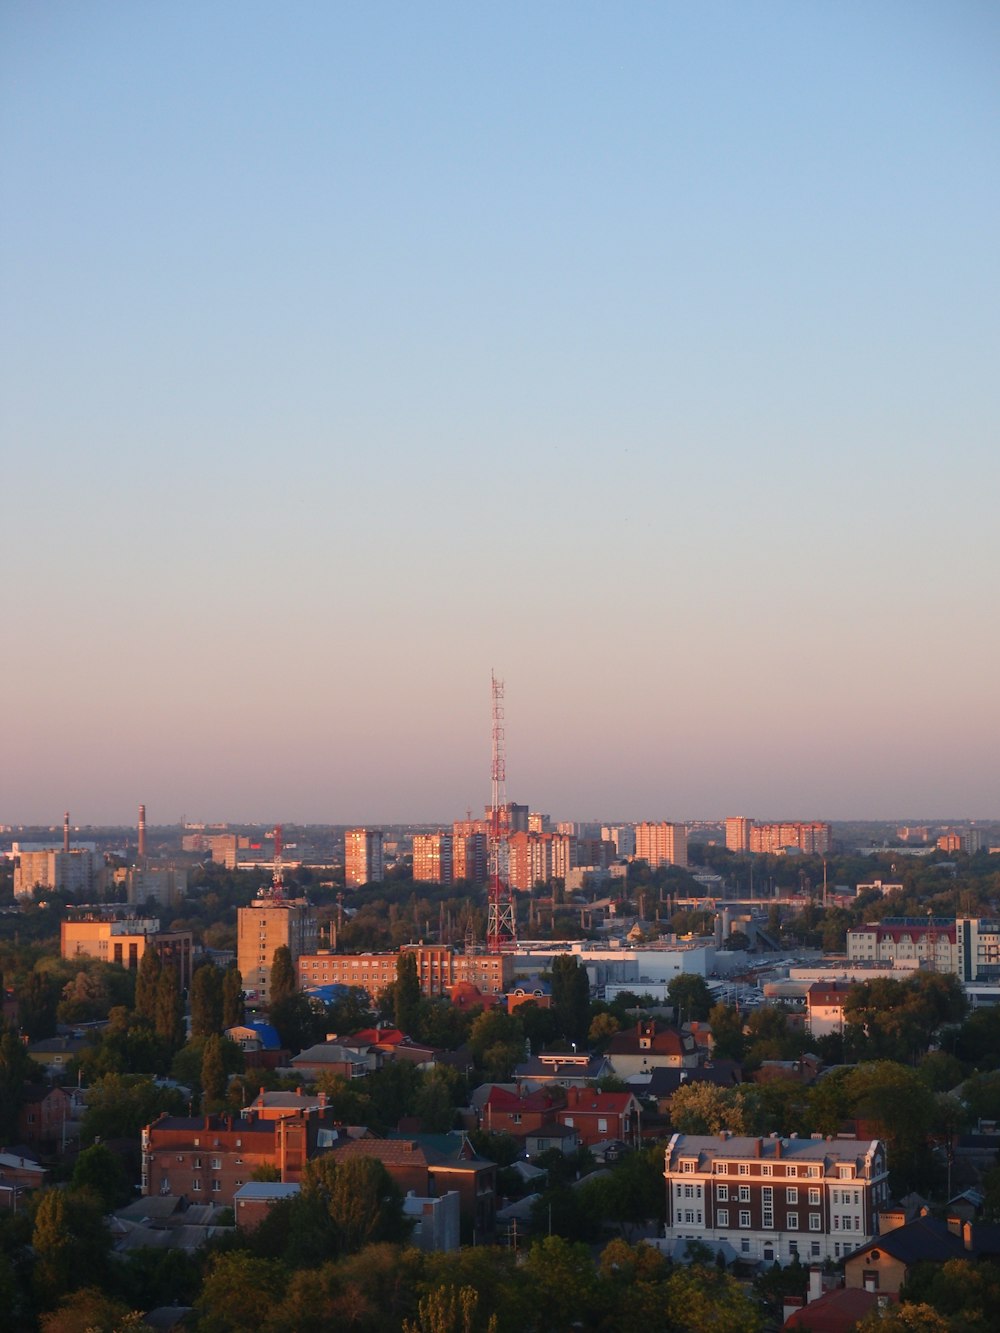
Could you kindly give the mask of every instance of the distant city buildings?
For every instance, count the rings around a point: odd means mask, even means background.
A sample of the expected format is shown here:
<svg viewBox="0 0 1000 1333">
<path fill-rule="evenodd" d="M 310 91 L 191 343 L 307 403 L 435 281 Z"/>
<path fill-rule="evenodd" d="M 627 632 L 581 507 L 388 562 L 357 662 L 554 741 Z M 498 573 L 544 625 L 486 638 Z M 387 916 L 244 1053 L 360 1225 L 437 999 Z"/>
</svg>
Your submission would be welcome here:
<svg viewBox="0 0 1000 1333">
<path fill-rule="evenodd" d="M 451 987 L 464 983 L 472 985 L 483 993 L 504 994 L 513 980 L 515 960 L 512 954 L 463 954 L 445 945 L 403 946 L 402 952 L 414 954 L 422 994 L 429 998 L 445 996 Z M 361 988 L 375 999 L 396 981 L 398 953 L 337 954 L 315 949 L 298 957 L 297 970 L 301 988 L 336 984 Z"/>
<path fill-rule="evenodd" d="M 749 830 L 749 851 L 753 853 L 777 855 L 791 850 L 803 854 L 826 855 L 832 851 L 832 827 L 828 821 L 752 824 Z"/>
<path fill-rule="evenodd" d="M 349 828 L 345 834 L 345 881 L 348 886 L 355 887 L 383 881 L 384 873 L 383 833 L 381 829 L 362 828 Z"/>
<path fill-rule="evenodd" d="M 520 831 L 510 835 L 508 840 L 509 856 L 508 879 L 511 889 L 528 892 L 536 883 L 548 884 L 554 878 L 565 878 L 577 863 L 577 842 L 574 836 L 563 833 L 534 833 Z"/>
<path fill-rule="evenodd" d="M 40 850 L 21 850 L 17 857 L 14 872 L 14 895 L 16 899 L 30 899 L 36 890 L 49 890 L 79 894 L 92 898 L 99 896 L 103 886 L 103 860 L 89 849 L 80 847 L 69 850 L 44 849 Z"/>
<path fill-rule="evenodd" d="M 754 821 L 747 817 L 738 816 L 727 818 L 725 822 L 726 849 L 738 854 L 746 854 L 750 849 L 750 832 Z"/>
<path fill-rule="evenodd" d="M 415 881 L 428 882 L 440 884 L 452 884 L 454 877 L 454 837 L 452 833 L 438 832 L 431 834 L 415 834 L 413 840 L 413 877 Z"/>
<path fill-rule="evenodd" d="M 644 860 L 653 868 L 669 865 L 686 867 L 688 863 L 686 827 L 682 824 L 663 822 L 645 822 L 635 825 L 635 858 Z"/>
</svg>

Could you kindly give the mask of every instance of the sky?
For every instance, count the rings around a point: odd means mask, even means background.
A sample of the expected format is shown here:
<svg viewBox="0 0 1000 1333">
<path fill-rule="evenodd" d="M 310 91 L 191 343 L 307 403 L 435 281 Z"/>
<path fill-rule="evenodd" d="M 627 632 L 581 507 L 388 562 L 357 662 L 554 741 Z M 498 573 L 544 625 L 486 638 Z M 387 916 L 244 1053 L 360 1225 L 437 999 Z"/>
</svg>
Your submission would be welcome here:
<svg viewBox="0 0 1000 1333">
<path fill-rule="evenodd" d="M 1000 8 L 966 0 L 785 3 L 358 3 L 189 0 L 48 5 L 9 0 L 0 8 L 0 624 L 0 823 L 128 822 L 142 800 L 152 821 L 447 822 L 490 800 L 490 671 L 505 681 L 507 796 L 563 819 L 1000 817 L 1000 172 Z"/>
</svg>

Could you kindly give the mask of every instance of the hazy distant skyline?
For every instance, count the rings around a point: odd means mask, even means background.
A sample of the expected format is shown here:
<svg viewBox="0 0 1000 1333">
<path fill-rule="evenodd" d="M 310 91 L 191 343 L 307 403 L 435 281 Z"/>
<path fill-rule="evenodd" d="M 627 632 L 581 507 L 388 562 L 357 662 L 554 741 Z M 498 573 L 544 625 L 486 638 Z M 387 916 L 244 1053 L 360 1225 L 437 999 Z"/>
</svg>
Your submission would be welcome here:
<svg viewBox="0 0 1000 1333">
<path fill-rule="evenodd" d="M 508 795 L 560 818 L 705 818 L 730 814 L 825 818 L 1000 817 L 1000 522 L 1000 350 L 999 9 L 986 3 L 401 5 L 219 3 L 40 5 L 11 0 L 0 10 L 0 423 L 4 443 L 0 823 L 131 823 L 140 800 L 154 822 L 190 818 L 347 823 L 451 820 L 489 800 L 489 670 L 507 682 Z"/>
</svg>

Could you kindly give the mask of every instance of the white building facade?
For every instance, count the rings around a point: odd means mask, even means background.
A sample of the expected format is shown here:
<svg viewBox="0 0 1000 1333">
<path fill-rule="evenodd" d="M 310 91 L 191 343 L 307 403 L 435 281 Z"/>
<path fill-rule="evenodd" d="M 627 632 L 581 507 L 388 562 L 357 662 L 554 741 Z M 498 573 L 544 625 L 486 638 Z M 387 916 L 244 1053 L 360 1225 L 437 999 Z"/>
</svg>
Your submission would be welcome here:
<svg viewBox="0 0 1000 1333">
<path fill-rule="evenodd" d="M 773 1263 L 837 1261 L 869 1242 L 876 1234 L 878 1209 L 889 1197 L 885 1145 L 879 1140 L 733 1137 L 725 1133 L 717 1136 L 672 1135 L 666 1150 L 664 1171 L 667 1193 L 666 1239 L 693 1239 L 709 1244 L 727 1242 L 745 1262 Z"/>
</svg>

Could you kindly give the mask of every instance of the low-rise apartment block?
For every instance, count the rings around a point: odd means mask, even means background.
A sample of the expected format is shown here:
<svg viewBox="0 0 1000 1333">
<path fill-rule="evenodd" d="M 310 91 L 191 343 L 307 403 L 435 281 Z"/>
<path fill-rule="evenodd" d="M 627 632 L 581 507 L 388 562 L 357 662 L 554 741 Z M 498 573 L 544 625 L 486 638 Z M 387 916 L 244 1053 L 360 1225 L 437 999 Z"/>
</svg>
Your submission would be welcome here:
<svg viewBox="0 0 1000 1333">
<path fill-rule="evenodd" d="M 510 954 L 463 954 L 445 945 L 404 946 L 402 951 L 414 953 L 422 994 L 429 998 L 446 996 L 450 988 L 461 983 L 470 983 L 483 992 L 505 993 L 513 979 L 515 958 Z M 398 953 L 341 954 L 321 951 L 301 955 L 296 963 L 301 988 L 337 984 L 362 988 L 375 998 L 396 981 Z"/>
<path fill-rule="evenodd" d="M 905 960 L 925 963 L 935 970 L 945 972 L 958 970 L 956 923 L 954 919 L 929 917 L 921 918 L 887 917 L 880 921 L 850 928 L 847 933 L 847 958 L 853 962 L 879 962 L 891 965 Z"/>
</svg>

